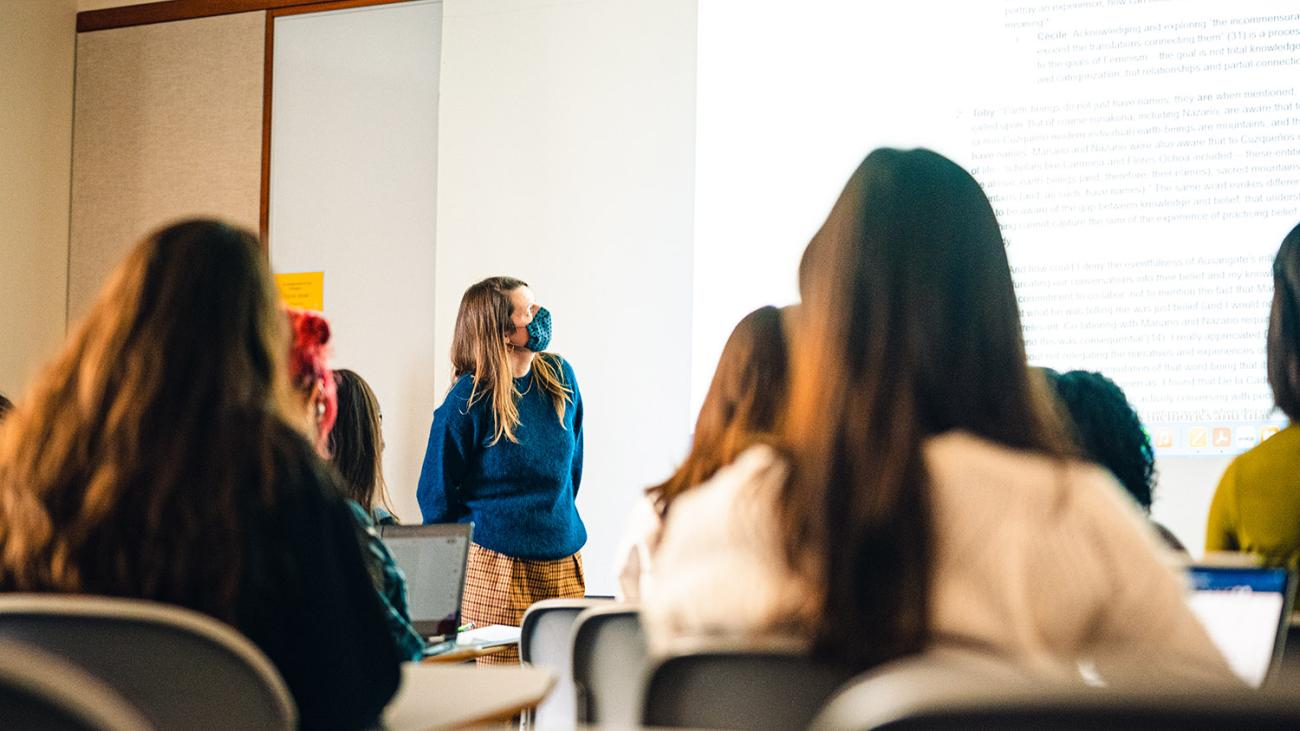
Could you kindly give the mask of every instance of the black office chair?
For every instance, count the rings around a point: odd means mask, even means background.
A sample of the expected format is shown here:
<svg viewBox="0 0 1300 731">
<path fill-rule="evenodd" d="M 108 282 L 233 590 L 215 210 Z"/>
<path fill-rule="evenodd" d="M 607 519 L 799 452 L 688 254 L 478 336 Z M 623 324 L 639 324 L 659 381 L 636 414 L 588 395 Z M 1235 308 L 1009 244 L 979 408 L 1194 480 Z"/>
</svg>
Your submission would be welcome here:
<svg viewBox="0 0 1300 731">
<path fill-rule="evenodd" d="M 1296 624 L 1294 613 L 1287 626 L 1284 648 L 1281 665 L 1278 669 L 1276 681 L 1270 684 L 1294 688 L 1300 688 L 1300 624 Z"/>
<path fill-rule="evenodd" d="M 576 618 L 573 629 L 572 671 L 577 703 L 577 719 L 580 724 L 621 728 L 632 728 L 639 725 L 643 691 L 648 662 L 648 651 L 638 608 L 634 605 L 618 603 L 585 610 Z"/>
<path fill-rule="evenodd" d="M 642 721 L 644 726 L 708 729 L 734 729 L 738 731 L 781 731 L 804 728 L 829 698 L 850 676 L 842 671 L 814 663 L 805 653 L 791 649 L 749 649 L 735 647 L 696 650 L 663 658 L 650 671 L 645 693 Z"/>
<path fill-rule="evenodd" d="M 970 654 L 939 651 L 901 660 L 864 674 L 836 694 L 809 727 L 816 731 L 948 731 L 974 728 L 1007 731 L 1055 731 L 1102 728 L 1122 731 L 1192 729 L 1300 729 L 1300 700 L 1278 692 L 1260 692 L 1241 687 L 1150 685 L 1146 687 L 1100 688 L 1068 683 L 1051 683 L 1027 677 L 1008 664 Z"/>
<path fill-rule="evenodd" d="M 71 663 L 26 644 L 10 641 L 0 641 L 0 725 L 7 729 L 39 729 L 43 731 L 137 731 L 153 728 L 139 712 L 108 686 Z"/>
<path fill-rule="evenodd" d="M 589 608 L 610 604 L 609 600 L 584 598 L 580 599 L 550 599 L 536 602 L 527 609 L 522 619 L 519 651 L 523 664 L 550 670 L 556 674 L 556 684 L 543 702 L 533 711 L 526 713 L 523 720 L 528 725 L 540 728 L 566 728 L 574 726 L 577 717 L 574 687 L 572 683 L 572 627 L 578 615 Z"/>
<path fill-rule="evenodd" d="M 115 691 L 158 728 L 215 729 L 243 728 L 290 729 L 297 727 L 296 708 L 285 684 L 275 667 L 256 646 L 232 628 L 205 615 L 179 607 L 137 600 L 91 596 L 44 594 L 12 594 L 0 596 L 0 638 L 27 643 L 80 668 Z"/>
</svg>

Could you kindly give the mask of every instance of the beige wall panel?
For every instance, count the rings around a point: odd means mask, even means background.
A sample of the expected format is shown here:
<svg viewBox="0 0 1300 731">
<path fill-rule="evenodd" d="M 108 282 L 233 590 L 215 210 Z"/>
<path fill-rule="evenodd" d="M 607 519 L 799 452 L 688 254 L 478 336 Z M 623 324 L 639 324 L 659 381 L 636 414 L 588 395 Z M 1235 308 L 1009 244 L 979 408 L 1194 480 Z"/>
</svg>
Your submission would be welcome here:
<svg viewBox="0 0 1300 731">
<path fill-rule="evenodd" d="M 78 34 L 74 129 L 71 240 L 68 280 L 68 311 L 73 321 L 85 312 L 109 272 L 136 241 L 161 225 L 189 216 L 217 216 L 257 231 L 260 201 L 261 132 L 265 13 L 256 12 Z"/>
<path fill-rule="evenodd" d="M 39 365 L 57 348 L 64 334 L 68 251 L 68 205 L 71 153 L 75 10 L 75 0 L 0 0 L 0 135 L 0 272 L 0 391 L 19 397 Z"/>
</svg>

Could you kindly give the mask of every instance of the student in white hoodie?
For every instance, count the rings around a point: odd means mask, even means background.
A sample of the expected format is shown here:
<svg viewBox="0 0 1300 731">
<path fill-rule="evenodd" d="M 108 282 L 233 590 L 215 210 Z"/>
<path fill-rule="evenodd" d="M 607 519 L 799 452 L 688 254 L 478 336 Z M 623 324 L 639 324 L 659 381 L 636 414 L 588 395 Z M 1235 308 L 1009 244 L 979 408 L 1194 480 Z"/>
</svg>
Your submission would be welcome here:
<svg viewBox="0 0 1300 731">
<path fill-rule="evenodd" d="M 663 521 L 676 498 L 708 479 L 746 448 L 759 441 L 774 438 L 787 397 L 787 350 L 784 320 L 792 315 L 793 307 L 782 309 L 764 306 L 746 315 L 736 326 L 725 345 L 696 422 L 691 448 L 685 460 L 667 480 L 646 490 L 645 498 L 634 507 L 624 542 L 618 553 L 620 598 L 634 602 L 650 591 L 651 567 Z"/>
<path fill-rule="evenodd" d="M 1228 667 L 1186 605 L 1179 577 L 1163 562 L 1158 539 L 1109 474 L 1077 459 L 1042 382 L 1027 367 L 1018 310 L 1002 237 L 991 205 L 976 181 L 962 167 L 931 151 L 880 149 L 862 161 L 808 249 L 800 277 L 803 302 L 791 344 L 790 396 L 779 448 L 757 445 L 673 503 L 655 557 L 653 590 L 642 601 L 649 639 L 660 650 L 677 638 L 707 635 L 743 638 L 780 634 L 803 639 L 816 659 L 857 670 L 935 646 L 974 647 L 1050 677 L 1070 678 L 1085 661 L 1110 678 L 1133 669 L 1232 682 Z"/>
</svg>

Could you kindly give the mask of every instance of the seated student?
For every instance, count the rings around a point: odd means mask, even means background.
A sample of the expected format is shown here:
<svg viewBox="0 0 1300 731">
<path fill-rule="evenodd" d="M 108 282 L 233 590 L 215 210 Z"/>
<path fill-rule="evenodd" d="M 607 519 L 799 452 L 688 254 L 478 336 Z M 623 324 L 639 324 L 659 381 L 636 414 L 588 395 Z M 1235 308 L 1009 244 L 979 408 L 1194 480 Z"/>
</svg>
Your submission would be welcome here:
<svg viewBox="0 0 1300 731">
<path fill-rule="evenodd" d="M 1113 381 L 1100 373 L 1076 370 L 1062 374 L 1050 369 L 1041 369 L 1069 417 L 1074 435 L 1084 457 L 1108 469 L 1149 517 L 1155 482 L 1155 454 L 1149 437 L 1122 389 Z M 1150 522 L 1170 549 L 1184 554 L 1188 552 L 1173 533 L 1156 521 Z"/>
<path fill-rule="evenodd" d="M 708 479 L 754 441 L 775 435 L 786 396 L 787 351 L 782 324 L 783 311 L 766 305 L 748 314 L 738 323 L 726 343 L 697 420 L 691 449 L 685 461 L 669 479 L 646 490 L 646 498 L 634 508 L 625 545 L 619 549 L 620 566 L 618 574 L 621 597 L 629 602 L 639 600 L 651 577 L 651 562 L 663 521 L 675 499 L 686 491 Z"/>
<path fill-rule="evenodd" d="M 816 659 L 854 671 L 937 645 L 981 648 L 1038 675 L 1073 679 L 1080 662 L 1089 661 L 1108 679 L 1134 669 L 1232 682 L 1236 679 L 1187 605 L 1178 576 L 1160 560 L 1158 539 L 1108 472 L 1072 458 L 1068 438 L 1043 389 L 1030 378 L 1005 247 L 991 205 L 974 179 L 958 165 L 930 151 L 879 149 L 861 163 L 810 246 L 798 326 L 792 334 L 790 394 L 781 447 L 753 446 L 703 485 L 677 497 L 655 557 L 653 590 L 641 604 L 652 648 L 663 650 L 679 637 L 788 635 L 805 640 Z"/>
<path fill-rule="evenodd" d="M 1209 510 L 1205 551 L 1238 551 L 1253 554 L 1267 565 L 1300 569 L 1300 429 L 1295 422 L 1300 416 L 1300 228 L 1299 224 L 1290 231 L 1280 246 L 1273 265 L 1274 290 L 1267 336 L 1267 375 L 1276 406 L 1291 420 L 1287 427 L 1238 457 L 1230 464 L 1220 480 Z"/>
<path fill-rule="evenodd" d="M 333 371 L 337 389 L 337 418 L 329 435 L 329 449 L 332 462 L 342 477 L 347 497 L 365 510 L 374 524 L 393 525 L 399 523 L 391 507 L 382 467 L 382 458 L 385 445 L 382 432 L 382 415 L 377 397 L 369 385 L 359 374 L 346 368 Z"/>
<path fill-rule="evenodd" d="M 423 637 L 413 628 L 410 618 L 406 578 L 374 527 L 385 519 L 391 524 L 397 523 L 391 512 L 382 505 L 387 503 L 386 488 L 382 472 L 383 441 L 380 410 L 377 399 L 369 385 L 356 372 L 341 369 L 334 371 L 338 397 L 338 417 L 330 433 L 331 460 L 342 476 L 348 502 L 358 523 L 367 533 L 367 546 L 370 553 L 372 578 L 387 608 L 390 631 L 402 654 L 413 661 L 423 656 L 426 645 Z"/>
<path fill-rule="evenodd" d="M 260 245 L 254 235 L 215 221 L 191 220 L 162 229 L 139 243 L 111 277 L 91 310 L 0 432 L 0 589 L 7 591 L 81 593 L 145 599 L 188 607 L 229 623 L 261 648 L 278 669 L 294 696 L 303 726 L 359 728 L 374 723 L 400 683 L 399 661 L 366 569 L 355 526 L 332 471 L 318 457 L 290 410 L 285 362 L 289 344 L 283 312 Z"/>
<path fill-rule="evenodd" d="M 359 407 L 354 398 L 345 404 L 339 397 L 338 380 L 327 364 L 327 354 L 331 333 L 328 322 L 318 313 L 295 308 L 287 308 L 293 334 L 290 362 L 291 383 L 298 398 L 303 418 L 316 437 L 317 449 L 328 458 L 337 444 L 350 445 L 361 439 L 370 439 L 372 448 L 376 437 L 357 434 L 360 425 L 355 417 Z M 344 478 L 344 493 L 366 550 L 367 567 L 374 587 L 384 607 L 386 622 L 400 654 L 407 660 L 418 660 L 423 657 L 425 642 L 410 624 L 405 578 L 377 532 L 370 510 L 356 503 L 355 497 L 360 487 Z M 361 496 L 367 505 L 373 501 L 376 474 L 371 474 L 367 494 Z M 338 416 L 344 408 L 349 412 L 344 424 L 338 424 Z M 372 452 L 371 469 L 377 469 L 378 454 Z M 349 464 L 349 473 L 356 479 L 358 466 Z M 365 417 L 365 429 L 371 429 L 371 418 Z M 376 408 L 373 420 L 377 429 L 378 417 Z M 341 429 L 342 433 L 335 439 L 334 432 Z"/>
</svg>

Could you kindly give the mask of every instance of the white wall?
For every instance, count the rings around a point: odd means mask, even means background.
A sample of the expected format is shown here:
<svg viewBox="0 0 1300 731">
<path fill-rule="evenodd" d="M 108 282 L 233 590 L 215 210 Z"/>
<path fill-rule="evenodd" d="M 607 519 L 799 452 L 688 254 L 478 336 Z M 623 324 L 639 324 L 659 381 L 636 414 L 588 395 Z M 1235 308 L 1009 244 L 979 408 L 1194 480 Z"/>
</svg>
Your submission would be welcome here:
<svg viewBox="0 0 1300 731">
<path fill-rule="evenodd" d="M 1157 456 L 1157 482 L 1151 516 L 1173 532 L 1196 558 L 1203 554 L 1205 534 L 1210 503 L 1220 478 L 1232 459 L 1222 456 Z"/>
<path fill-rule="evenodd" d="M 58 346 L 65 332 L 70 177 L 71 173 L 72 118 L 76 2 L 72 0 L 6 0 L 0 10 L 0 142 L 0 280 L 0 392 L 18 397 L 40 365 Z"/>
<path fill-rule="evenodd" d="M 554 349 L 574 364 L 586 406 L 586 468 L 578 503 L 590 535 L 584 553 L 589 593 L 613 593 L 612 559 L 627 509 L 646 485 L 665 478 L 685 450 L 688 430 L 692 263 L 696 1 L 683 0 L 445 0 L 439 141 L 439 198 L 435 346 L 438 399 L 450 379 L 449 346 L 459 297 L 468 285 L 491 274 L 513 275 L 528 281 L 555 318 Z"/>
<path fill-rule="evenodd" d="M 278 272 L 324 271 L 324 312 L 331 322 L 335 366 L 354 369 L 374 388 L 384 414 L 384 470 L 399 517 L 418 523 L 415 487 L 428 433 L 428 420 L 440 393 L 434 383 L 434 273 L 437 164 L 438 78 L 441 8 L 439 2 L 419 2 L 279 17 L 275 20 L 269 247 L 273 268 Z"/>
</svg>

